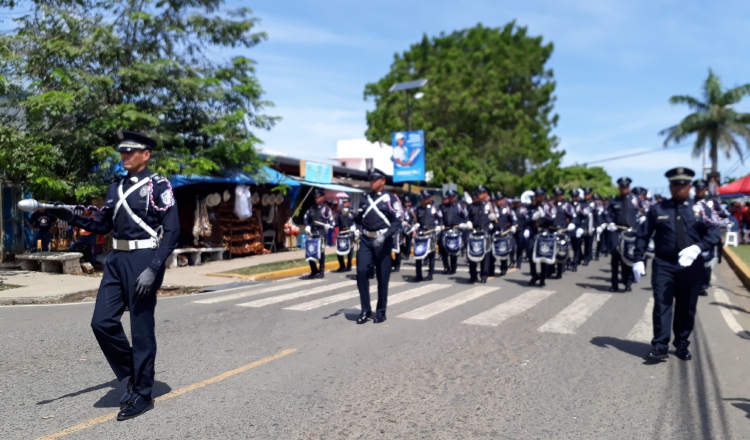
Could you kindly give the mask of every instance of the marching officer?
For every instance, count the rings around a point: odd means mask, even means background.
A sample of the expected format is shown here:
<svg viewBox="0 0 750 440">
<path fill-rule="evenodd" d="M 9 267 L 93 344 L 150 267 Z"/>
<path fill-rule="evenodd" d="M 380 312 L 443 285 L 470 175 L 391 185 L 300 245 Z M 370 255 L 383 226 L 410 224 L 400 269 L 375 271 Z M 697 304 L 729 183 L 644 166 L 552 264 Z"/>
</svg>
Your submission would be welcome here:
<svg viewBox="0 0 750 440">
<path fill-rule="evenodd" d="M 350 199 L 347 197 L 342 197 L 341 200 L 342 205 L 337 217 L 336 223 L 339 227 L 339 233 L 349 231 L 352 227 L 354 223 L 354 216 L 350 208 Z M 351 272 L 351 264 L 354 251 L 354 245 L 352 239 L 349 252 L 346 257 L 346 265 L 344 262 L 344 255 L 338 255 L 339 268 L 337 272 Z"/>
<path fill-rule="evenodd" d="M 444 239 L 445 231 L 463 225 L 467 220 L 468 214 L 461 204 L 457 203 L 457 192 L 453 190 L 448 190 L 445 195 L 444 202 L 440 207 L 442 217 L 445 230 L 441 232 L 438 239 L 439 249 L 444 268 L 443 274 L 455 274 L 457 269 L 457 262 L 458 256 L 454 255 L 450 255 L 444 245 Z"/>
<path fill-rule="evenodd" d="M 514 198 L 512 201 L 513 210 L 517 220 L 517 229 L 515 234 L 516 242 L 516 252 L 515 261 L 517 269 L 521 269 L 522 264 L 527 247 L 527 242 L 531 235 L 530 231 L 531 215 L 527 207 L 518 199 Z M 531 258 L 527 253 L 526 258 Z"/>
<path fill-rule="evenodd" d="M 610 222 L 608 226 L 608 230 L 611 234 L 612 239 L 609 244 L 615 246 L 610 248 L 611 254 L 611 285 L 610 292 L 619 292 L 619 282 L 624 283 L 626 292 L 631 292 L 632 275 L 628 267 L 622 259 L 616 248 L 616 244 L 622 231 L 636 226 L 636 219 L 638 215 L 640 204 L 636 196 L 630 193 L 630 183 L 633 181 L 627 177 L 622 177 L 617 181 L 619 187 L 620 195 L 612 198 L 608 207 L 608 213 Z M 621 271 L 622 280 L 618 279 L 618 271 Z"/>
<path fill-rule="evenodd" d="M 570 231 L 569 235 L 571 239 L 571 244 L 573 248 L 573 255 L 571 265 L 571 269 L 574 273 L 577 269 L 577 267 L 582 261 L 582 247 L 584 240 L 585 230 L 589 226 L 583 222 L 588 220 L 584 205 L 580 200 L 579 189 L 573 189 L 569 191 L 570 197 L 570 202 L 567 203 L 567 209 L 573 217 L 576 228 L 574 231 Z"/>
<path fill-rule="evenodd" d="M 170 183 L 167 179 L 151 172 L 146 165 L 156 144 L 155 140 L 138 132 L 122 131 L 117 134 L 120 140 L 117 150 L 121 155 L 123 167 L 129 174 L 112 183 L 107 191 L 104 208 L 93 217 L 81 217 L 63 206 L 49 210 L 63 221 L 97 234 L 113 234 L 113 252 L 107 260 L 95 305 L 91 326 L 102 350 L 118 380 L 128 378 L 127 389 L 120 401 L 121 408 L 116 420 L 126 420 L 137 416 L 153 408 L 152 390 L 154 382 L 156 346 L 154 313 L 156 304 L 156 292 L 161 285 L 165 270 L 165 261 L 176 247 L 180 228 L 177 211 Z M 126 308 L 130 313 L 132 348 L 125 334 L 120 319 Z"/>
<path fill-rule="evenodd" d="M 489 198 L 488 189 L 481 185 L 477 187 L 476 195 L 468 209 L 468 214 L 469 220 L 465 226 L 468 230 L 472 228 L 477 231 L 484 231 L 489 235 L 492 231 L 495 216 Z M 470 275 L 469 283 L 474 283 L 478 281 L 482 283 L 486 283 L 490 268 L 490 255 L 489 251 L 484 257 L 479 268 L 479 273 L 477 269 L 478 262 L 469 261 Z"/>
<path fill-rule="evenodd" d="M 597 204 L 593 197 L 593 189 L 587 186 L 584 190 L 584 200 L 581 205 L 582 223 L 582 227 L 584 231 L 582 257 L 582 265 L 587 266 L 592 260 L 594 253 L 594 242 L 596 241 L 597 231 L 601 231 L 599 222 Z"/>
<path fill-rule="evenodd" d="M 420 230 L 428 232 L 430 231 L 441 233 L 443 223 L 441 211 L 434 206 L 432 193 L 426 190 L 421 190 L 421 197 L 420 206 L 416 208 L 416 223 L 414 226 L 418 232 Z M 431 243 L 430 249 L 427 249 L 427 256 L 423 259 L 416 259 L 416 281 L 419 282 L 425 280 L 430 282 L 433 278 L 435 260 L 434 243 Z M 422 265 L 426 258 L 428 265 L 428 273 L 425 279 L 422 275 Z"/>
<path fill-rule="evenodd" d="M 692 183 L 695 190 L 695 198 L 696 206 L 701 207 L 701 213 L 705 221 L 717 224 L 721 227 L 724 223 L 723 219 L 729 218 L 730 214 L 722 207 L 719 201 L 707 198 L 709 183 L 704 179 L 699 179 Z M 714 247 L 702 254 L 705 263 L 704 270 L 704 277 L 702 283 L 702 289 L 699 296 L 707 296 L 707 291 L 710 286 L 712 270 L 712 261 L 721 250 L 721 241 Z"/>
<path fill-rule="evenodd" d="M 404 196 L 404 203 L 403 207 L 404 211 L 404 221 L 408 223 L 410 227 L 413 227 L 415 223 L 415 208 L 413 205 L 413 196 L 408 194 Z M 411 234 L 405 234 L 404 240 L 405 242 L 405 251 L 403 255 L 403 259 L 407 261 L 410 259 L 413 237 Z"/>
<path fill-rule="evenodd" d="M 398 231 L 402 227 L 403 211 L 399 200 L 396 196 L 382 191 L 386 181 L 386 174 L 376 168 L 372 168 L 369 173 L 371 192 L 364 196 L 360 202 L 354 221 L 357 226 L 357 235 L 362 235 L 357 255 L 357 284 L 360 296 L 361 306 L 361 313 L 358 318 L 357 324 L 365 324 L 372 316 L 369 288 L 368 266 L 373 265 L 377 279 L 378 287 L 378 298 L 375 315 L 373 319 L 373 323 L 383 323 L 386 319 L 386 315 L 388 288 L 391 270 L 391 253 Z"/>
<path fill-rule="evenodd" d="M 536 236 L 545 231 L 554 230 L 554 224 L 557 214 L 555 206 L 546 200 L 546 189 L 542 187 L 538 187 L 534 189 L 534 200 L 528 209 L 531 213 L 530 236 L 527 243 L 527 254 L 530 258 L 531 274 L 532 277 L 528 285 L 534 285 L 538 280 L 540 288 L 546 285 L 545 281 L 549 270 L 547 263 L 540 263 L 540 267 L 537 272 L 537 265 L 533 260 L 534 249 Z"/>
<path fill-rule="evenodd" d="M 677 167 L 664 174 L 669 179 L 672 198 L 651 207 L 642 228 L 638 232 L 633 272 L 636 277 L 646 274 L 643 260 L 649 240 L 653 235 L 655 251 L 651 278 L 654 298 L 652 350 L 648 353 L 647 358 L 658 361 L 666 361 L 669 357 L 667 352 L 672 327 L 674 331 L 674 344 L 676 357 L 688 361 L 693 358 L 688 348 L 690 335 L 693 329 L 698 296 L 702 288 L 704 258 L 702 254 L 709 251 L 721 241 L 720 225 L 706 215 L 689 196 L 691 180 L 696 175 L 692 169 Z"/>
<path fill-rule="evenodd" d="M 405 205 L 411 206 L 411 200 L 409 195 L 403 196 L 404 213 L 404 217 L 402 221 L 402 228 L 398 231 L 396 239 L 397 245 L 395 256 L 392 262 L 392 272 L 400 272 L 400 268 L 402 260 L 407 258 L 411 251 L 407 247 L 407 243 L 410 243 L 413 232 L 414 214 L 412 210 L 406 210 Z"/>
<path fill-rule="evenodd" d="M 495 212 L 496 218 L 494 222 L 496 226 L 492 228 L 496 231 L 499 231 L 505 235 L 509 234 L 513 235 L 516 234 L 518 222 L 512 209 L 508 206 L 506 197 L 502 191 L 498 191 L 495 195 Z M 500 261 L 500 276 L 506 275 L 508 268 L 508 259 Z M 495 255 L 491 253 L 490 261 L 491 267 L 490 272 L 491 276 L 494 276 L 494 270 L 496 262 Z"/>
<path fill-rule="evenodd" d="M 564 199 L 565 195 L 564 188 L 557 187 L 553 190 L 555 199 L 553 204 L 555 209 L 554 212 L 555 213 L 553 222 L 550 228 L 551 230 L 560 232 L 567 231 L 570 241 L 572 247 L 576 243 L 572 240 L 575 236 L 577 217 L 571 204 Z M 557 263 L 555 278 L 561 280 L 565 267 L 565 263 Z M 575 272 L 575 267 L 571 269 Z M 551 273 L 552 267 L 549 267 Z"/>
<path fill-rule="evenodd" d="M 325 202 L 325 191 L 321 189 L 314 190 L 315 204 L 308 209 L 304 216 L 305 231 L 308 235 L 315 234 L 321 236 L 319 252 L 320 256 L 318 265 L 313 261 L 309 261 L 311 272 L 308 279 L 319 278 L 324 278 L 325 264 L 325 243 L 328 230 L 333 228 L 334 224 L 334 218 L 333 213 L 330 208 Z"/>
</svg>

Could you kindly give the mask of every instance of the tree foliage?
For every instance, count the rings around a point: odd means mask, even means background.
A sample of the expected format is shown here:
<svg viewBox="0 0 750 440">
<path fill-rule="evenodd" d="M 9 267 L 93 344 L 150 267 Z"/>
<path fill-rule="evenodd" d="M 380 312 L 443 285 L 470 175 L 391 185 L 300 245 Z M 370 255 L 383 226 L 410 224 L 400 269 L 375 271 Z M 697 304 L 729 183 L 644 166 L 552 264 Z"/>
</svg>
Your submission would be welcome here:
<svg viewBox="0 0 750 440">
<path fill-rule="evenodd" d="M 32 0 L 33 11 L 17 20 L 17 32 L 0 36 L 0 78 L 5 77 L 7 106 L 15 111 L 0 112 L 0 168 L 6 180 L 23 183 L 42 196 L 84 198 L 101 192 L 117 158 L 115 149 L 117 129 L 130 129 L 149 133 L 158 140 L 154 170 L 166 174 L 210 174 L 226 168 L 242 166 L 248 171 L 261 163 L 254 148 L 259 141 L 249 130 L 270 129 L 277 119 L 261 114 L 272 103 L 263 100 L 263 92 L 255 76 L 254 61 L 245 57 L 223 58 L 218 55 L 223 48 L 251 48 L 265 39 L 265 34 L 253 31 L 257 21 L 248 8 L 223 10 L 223 0 Z M 9 6 L 8 0 L 0 0 L 0 6 Z"/>
<path fill-rule="evenodd" d="M 750 94 L 750 83 L 730 89 L 724 91 L 720 78 L 709 69 L 709 74 L 703 85 L 703 100 L 691 96 L 683 95 L 672 96 L 669 100 L 671 105 L 684 104 L 695 112 L 686 117 L 678 124 L 663 130 L 661 134 L 666 135 L 665 146 L 672 142 L 678 143 L 687 137 L 696 136 L 693 152 L 693 157 L 700 157 L 708 147 L 713 173 L 718 172 L 718 160 L 719 150 L 723 151 L 728 159 L 734 151 L 743 159 L 743 149 L 735 137 L 740 137 L 745 141 L 746 145 L 750 145 L 750 113 L 742 113 L 734 111 L 733 106 Z"/>
<path fill-rule="evenodd" d="M 413 101 L 409 126 L 425 130 L 427 154 L 426 167 L 434 172 L 435 183 L 455 182 L 466 188 L 482 184 L 512 192 L 524 190 L 534 181 L 549 182 L 558 169 L 563 152 L 554 151 L 558 141 L 551 133 L 558 119 L 553 110 L 555 84 L 552 71 L 545 66 L 554 49 L 551 43 L 543 43 L 542 38 L 529 36 L 526 29 L 512 22 L 502 28 L 489 28 L 481 25 L 432 38 L 424 36 L 422 41 L 401 54 L 396 54 L 389 73 L 377 82 L 365 85 L 364 97 L 374 99 L 377 108 L 367 114 L 368 129 L 366 135 L 369 140 L 390 143 L 392 132 L 406 130 L 407 92 L 388 93 L 393 84 L 424 78 L 430 80 L 420 91 L 424 93 L 423 99 Z"/>
</svg>

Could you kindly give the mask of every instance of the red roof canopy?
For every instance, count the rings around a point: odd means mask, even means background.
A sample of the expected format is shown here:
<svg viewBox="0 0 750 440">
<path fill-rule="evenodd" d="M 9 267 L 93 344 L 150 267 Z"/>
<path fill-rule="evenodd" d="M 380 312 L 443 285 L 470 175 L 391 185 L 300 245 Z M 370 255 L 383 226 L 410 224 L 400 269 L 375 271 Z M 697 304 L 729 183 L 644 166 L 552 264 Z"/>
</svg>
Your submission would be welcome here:
<svg viewBox="0 0 750 440">
<path fill-rule="evenodd" d="M 750 195 L 750 175 L 744 177 L 726 185 L 722 186 L 717 189 L 718 193 L 724 196 L 729 195 Z"/>
</svg>

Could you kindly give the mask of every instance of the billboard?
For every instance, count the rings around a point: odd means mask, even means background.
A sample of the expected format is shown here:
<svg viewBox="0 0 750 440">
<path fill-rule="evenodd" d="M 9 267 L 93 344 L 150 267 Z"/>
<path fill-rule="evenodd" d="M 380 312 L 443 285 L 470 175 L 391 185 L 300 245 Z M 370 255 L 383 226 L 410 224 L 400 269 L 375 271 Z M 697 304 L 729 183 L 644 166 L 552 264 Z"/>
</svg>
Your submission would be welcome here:
<svg viewBox="0 0 750 440">
<path fill-rule="evenodd" d="M 425 180 L 425 157 L 424 134 L 423 130 L 416 131 L 394 132 L 392 136 L 393 154 L 392 158 L 394 165 L 393 182 L 416 182 Z"/>
</svg>

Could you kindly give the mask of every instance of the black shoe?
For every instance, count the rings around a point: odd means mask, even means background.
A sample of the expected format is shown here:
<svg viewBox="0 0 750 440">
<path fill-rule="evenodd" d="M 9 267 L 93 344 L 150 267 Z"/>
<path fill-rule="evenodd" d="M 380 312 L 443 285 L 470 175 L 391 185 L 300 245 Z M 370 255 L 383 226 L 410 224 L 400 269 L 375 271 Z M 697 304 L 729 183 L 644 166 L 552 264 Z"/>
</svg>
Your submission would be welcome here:
<svg viewBox="0 0 750 440">
<path fill-rule="evenodd" d="M 414 281 L 416 282 L 420 282 L 424 281 L 424 278 L 421 276 L 415 276 Z"/>
<path fill-rule="evenodd" d="M 307 277 L 307 279 L 316 279 L 318 277 L 318 273 L 316 272 L 312 272 L 314 273 L 310 273 Z"/>
<path fill-rule="evenodd" d="M 351 272 L 352 270 L 352 268 L 351 267 L 347 267 L 345 271 L 346 272 Z"/>
<path fill-rule="evenodd" d="M 373 318 L 373 323 L 378 324 L 376 323 L 381 323 L 387 320 L 386 319 L 385 313 L 376 313 L 374 317 Z"/>
<path fill-rule="evenodd" d="M 467 282 L 470 284 L 472 284 L 478 282 L 478 278 L 474 277 L 470 277 L 469 281 Z"/>
<path fill-rule="evenodd" d="M 534 276 L 532 276 L 532 277 L 528 284 L 531 286 L 536 285 L 534 284 L 538 281 L 538 277 Z"/>
<path fill-rule="evenodd" d="M 708 290 L 703 290 L 698 294 L 701 296 L 708 296 L 707 291 Z"/>
<path fill-rule="evenodd" d="M 662 362 L 666 362 L 668 359 L 668 354 L 666 350 L 654 349 L 653 349 L 646 355 L 647 359 Z"/>
<path fill-rule="evenodd" d="M 449 273 L 451 275 L 455 275 L 457 273 L 456 269 L 452 269 Z"/>
<path fill-rule="evenodd" d="M 336 271 L 336 272 L 341 273 L 346 271 L 346 268 L 344 267 L 339 267 Z"/>
<path fill-rule="evenodd" d="M 400 272 L 400 267 L 396 267 L 392 269 L 392 272 L 396 272 L 396 273 Z"/>
<path fill-rule="evenodd" d="M 584 266 L 588 266 L 590 262 L 589 261 L 585 261 L 581 264 Z"/>
<path fill-rule="evenodd" d="M 433 276 L 431 274 L 429 275 L 425 278 L 425 281 L 431 281 L 433 280 Z"/>
<path fill-rule="evenodd" d="M 319 272 L 316 276 L 316 278 L 321 279 L 325 278 L 324 277 L 324 272 L 320 271 L 322 272 Z"/>
<path fill-rule="evenodd" d="M 675 353 L 675 354 L 679 359 L 683 360 L 688 361 L 692 359 L 692 355 L 688 349 L 684 348 L 682 349 L 677 349 Z"/>
<path fill-rule="evenodd" d="M 480 283 L 485 284 L 487 283 L 487 277 L 483 277 L 480 279 Z"/>
<path fill-rule="evenodd" d="M 499 273 L 499 277 L 505 276 L 507 274 L 507 270 L 501 270 L 500 275 Z"/>
<path fill-rule="evenodd" d="M 154 408 L 154 402 L 153 398 L 136 395 L 134 399 L 117 414 L 117 421 L 124 421 L 136 417 Z"/>
<path fill-rule="evenodd" d="M 451 270 L 452 269 L 446 268 L 445 268 L 442 273 L 445 274 L 450 274 Z"/>
<path fill-rule="evenodd" d="M 612 292 L 617 292 L 619 291 L 618 287 L 610 287 L 609 291 Z"/>
<path fill-rule="evenodd" d="M 132 382 L 132 378 L 128 381 L 126 391 L 123 395 L 120 400 L 120 407 L 121 409 L 128 405 L 133 399 L 135 397 L 134 386 Z"/>
<path fill-rule="evenodd" d="M 630 285 L 626 285 L 625 289 L 623 290 L 626 292 L 631 292 L 632 290 L 631 286 Z"/>
<path fill-rule="evenodd" d="M 372 312 L 362 312 L 359 316 L 356 322 L 358 323 L 356 324 L 362 324 L 366 323 L 371 316 L 372 316 Z"/>
<path fill-rule="evenodd" d="M 546 284 L 545 280 L 541 280 L 539 284 L 539 287 L 545 287 L 546 285 Z"/>
</svg>

